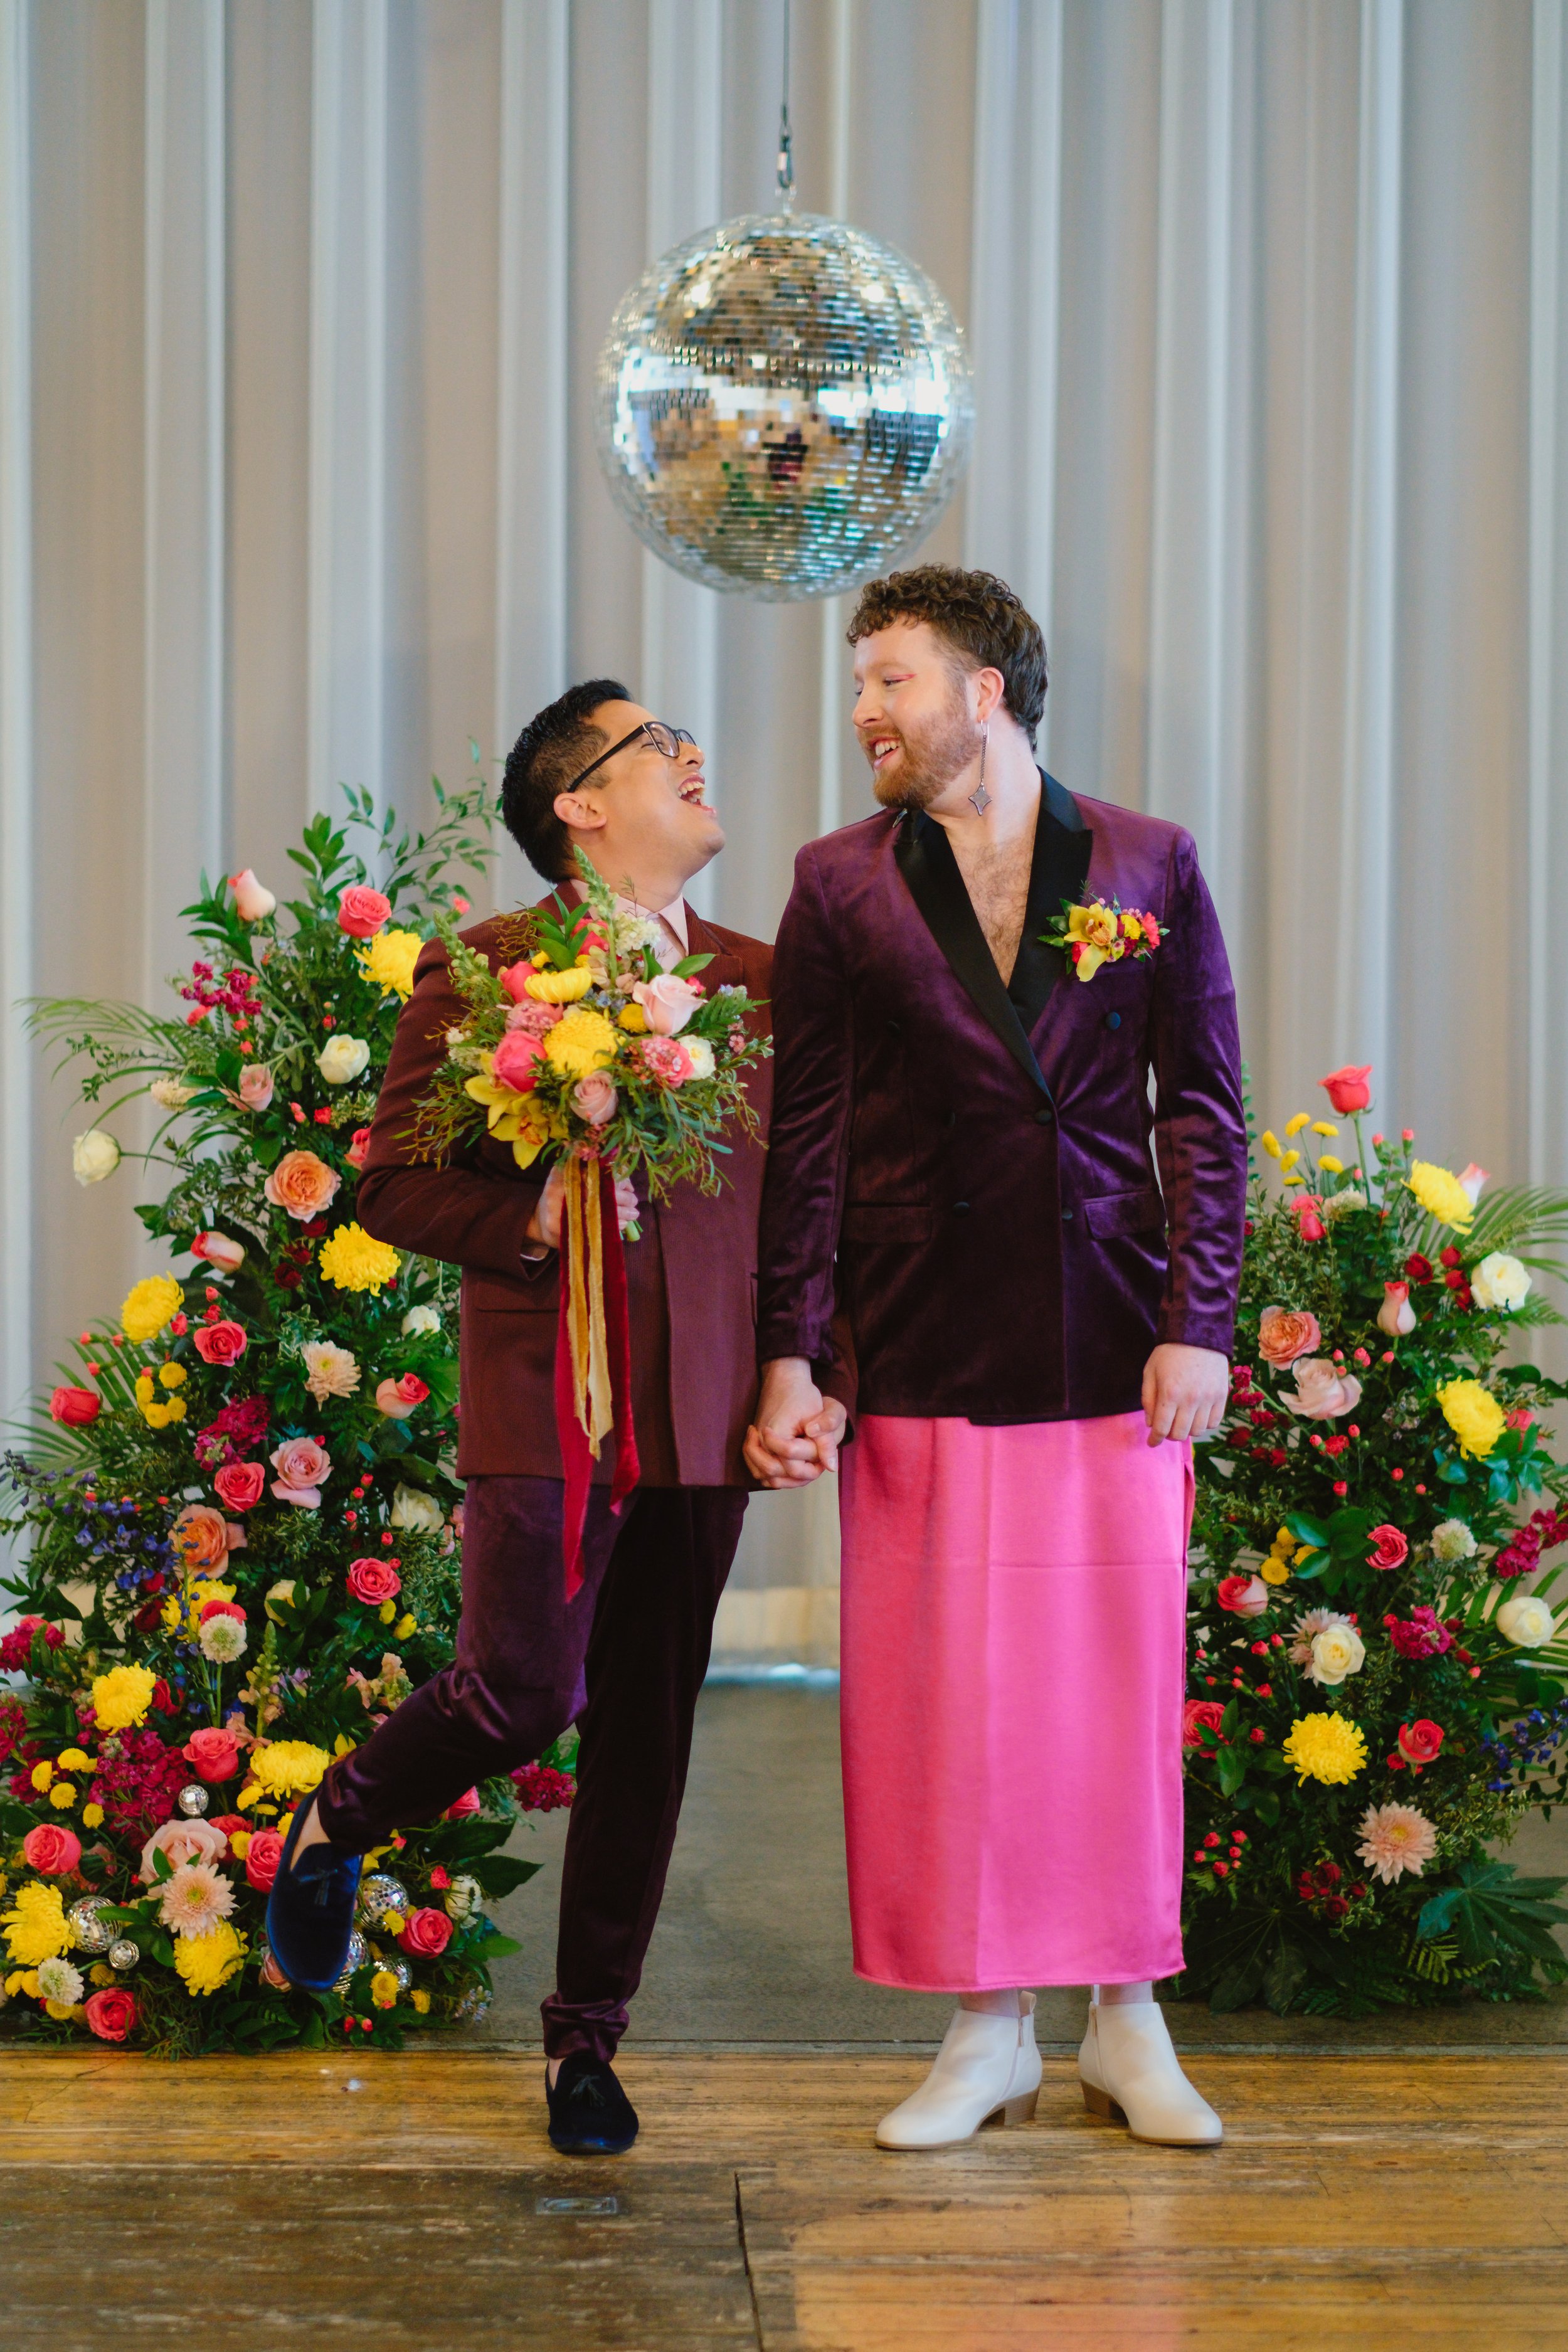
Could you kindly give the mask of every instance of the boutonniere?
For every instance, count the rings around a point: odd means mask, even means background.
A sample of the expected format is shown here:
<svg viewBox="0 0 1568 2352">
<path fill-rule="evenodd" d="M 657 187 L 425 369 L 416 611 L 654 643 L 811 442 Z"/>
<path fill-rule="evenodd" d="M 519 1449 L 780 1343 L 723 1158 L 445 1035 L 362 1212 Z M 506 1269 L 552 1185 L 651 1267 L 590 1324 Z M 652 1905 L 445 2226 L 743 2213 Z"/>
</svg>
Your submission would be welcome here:
<svg viewBox="0 0 1568 2352">
<path fill-rule="evenodd" d="M 1088 982 L 1102 965 L 1128 958 L 1144 960 L 1153 956 L 1165 934 L 1152 913 L 1122 909 L 1114 898 L 1109 905 L 1101 899 L 1078 905 L 1063 900 L 1063 914 L 1052 919 L 1041 937 L 1044 943 L 1056 947 L 1070 958 L 1079 981 Z"/>
</svg>

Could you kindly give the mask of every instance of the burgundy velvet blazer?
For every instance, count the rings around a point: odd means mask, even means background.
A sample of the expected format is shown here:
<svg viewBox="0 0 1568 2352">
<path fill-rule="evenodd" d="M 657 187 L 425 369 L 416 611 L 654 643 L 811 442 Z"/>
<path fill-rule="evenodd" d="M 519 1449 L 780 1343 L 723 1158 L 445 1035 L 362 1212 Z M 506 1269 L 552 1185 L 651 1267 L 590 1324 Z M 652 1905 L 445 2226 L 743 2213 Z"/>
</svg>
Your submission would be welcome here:
<svg viewBox="0 0 1568 2352">
<path fill-rule="evenodd" d="M 1004 987 L 942 829 L 922 814 L 881 813 L 803 847 L 773 957 L 775 1097 L 762 1220 L 759 1356 L 826 1359 L 837 1296 L 854 1339 L 860 1412 L 1004 1423 L 1109 1415 L 1137 1408 L 1145 1359 L 1157 1340 L 1230 1351 L 1242 1255 L 1247 1149 L 1234 992 L 1221 931 L 1188 834 L 1173 824 L 1072 794 L 1044 778 L 1023 944 L 1011 982 Z M 1156 916 L 1167 934 L 1151 960 L 1103 966 L 1087 984 L 1037 936 L 1064 901 L 1112 898 Z"/>
<path fill-rule="evenodd" d="M 519 1171 L 509 1145 L 484 1139 L 443 1167 L 416 1163 L 407 1146 L 413 1111 L 445 1053 L 445 1032 L 465 1016 L 442 945 L 432 941 L 418 959 L 413 993 L 401 1014 L 358 1191 L 358 1217 L 377 1239 L 461 1266 L 459 1474 L 563 1475 L 554 1424 L 553 1378 L 560 1265 L 555 1252 L 531 1263 L 521 1254 L 546 1170 Z M 626 1244 L 633 1378 L 633 1410 L 645 1486 L 751 1486 L 740 1446 L 756 1399 L 755 1312 L 758 1216 L 765 1154 L 761 1139 L 733 1136 L 721 1192 L 713 1198 L 681 1184 L 662 1205 L 648 1202 L 639 1181 L 641 1239 Z M 740 983 L 757 1000 L 769 996 L 772 949 L 689 914 L 689 951 L 714 955 L 700 976 L 706 987 Z M 502 916 L 462 934 L 498 968 L 524 951 L 513 919 Z M 763 1062 L 748 1077 L 748 1091 L 765 1137 L 772 1091 L 772 1063 Z M 610 1477 L 613 1439 L 595 1474 L 599 1484 Z"/>
</svg>

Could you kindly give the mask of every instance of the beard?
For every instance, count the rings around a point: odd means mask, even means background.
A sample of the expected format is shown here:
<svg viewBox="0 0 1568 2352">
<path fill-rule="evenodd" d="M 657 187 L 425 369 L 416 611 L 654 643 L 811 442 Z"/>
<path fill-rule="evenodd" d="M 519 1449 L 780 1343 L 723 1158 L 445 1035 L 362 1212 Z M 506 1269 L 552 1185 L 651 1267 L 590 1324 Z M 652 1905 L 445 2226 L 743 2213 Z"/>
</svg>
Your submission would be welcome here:
<svg viewBox="0 0 1568 2352">
<path fill-rule="evenodd" d="M 970 718 L 963 694 L 956 691 L 945 710 L 913 730 L 879 730 L 896 733 L 902 751 L 894 773 L 872 773 L 873 792 L 879 803 L 886 807 L 927 808 L 975 757 L 983 740 L 983 730 Z"/>
</svg>

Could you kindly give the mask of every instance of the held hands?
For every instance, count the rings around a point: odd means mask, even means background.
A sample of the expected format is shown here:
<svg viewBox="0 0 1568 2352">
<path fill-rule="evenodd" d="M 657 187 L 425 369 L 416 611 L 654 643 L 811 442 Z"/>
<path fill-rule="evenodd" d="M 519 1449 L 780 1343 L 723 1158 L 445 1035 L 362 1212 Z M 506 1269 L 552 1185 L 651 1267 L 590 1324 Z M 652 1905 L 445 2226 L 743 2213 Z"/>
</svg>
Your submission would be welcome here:
<svg viewBox="0 0 1568 2352">
<path fill-rule="evenodd" d="M 1204 1436 L 1220 1426 L 1230 1397 L 1229 1360 L 1219 1351 L 1177 1343 L 1163 1343 L 1154 1348 L 1145 1366 L 1141 1400 L 1149 1429 L 1148 1445 L 1153 1446 L 1168 1439 L 1176 1442 Z"/>
<path fill-rule="evenodd" d="M 563 1203 L 563 1184 L 559 1161 L 552 1165 L 526 1231 L 527 1240 L 546 1249 L 559 1249 Z M 616 1177 L 616 1192 L 618 1224 L 623 1234 L 637 1219 L 639 1211 L 633 1184 L 627 1178 Z"/>
<path fill-rule="evenodd" d="M 805 1359 L 781 1359 L 765 1365 L 755 1420 L 747 1432 L 742 1451 L 748 1467 L 764 1488 L 780 1489 L 808 1485 L 826 1471 L 834 1471 L 847 1417 L 837 1399 L 824 1399 L 811 1375 L 810 1365 Z"/>
</svg>

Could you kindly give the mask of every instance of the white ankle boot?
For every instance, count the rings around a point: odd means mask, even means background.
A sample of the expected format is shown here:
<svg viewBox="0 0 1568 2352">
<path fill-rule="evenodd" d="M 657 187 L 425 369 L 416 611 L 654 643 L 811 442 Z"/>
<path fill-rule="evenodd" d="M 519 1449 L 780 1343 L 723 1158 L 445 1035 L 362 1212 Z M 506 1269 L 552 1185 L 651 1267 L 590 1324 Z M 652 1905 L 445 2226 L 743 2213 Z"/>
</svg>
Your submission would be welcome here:
<svg viewBox="0 0 1568 2352">
<path fill-rule="evenodd" d="M 1183 2074 L 1158 2004 L 1149 2003 L 1091 2003 L 1079 2062 L 1084 2104 L 1090 2113 L 1126 2124 L 1132 2138 L 1165 2145 L 1198 2146 L 1216 2144 L 1224 2137 L 1222 2121 Z"/>
<path fill-rule="evenodd" d="M 921 2088 L 879 2123 L 875 2140 L 879 2147 L 902 2150 L 931 2149 L 963 2144 L 997 2113 L 1009 2124 L 1027 2122 L 1035 2114 L 1042 2070 L 1035 2036 L 1035 1995 L 1027 1993 L 1018 2016 L 956 2010 L 934 2064 Z"/>
</svg>

